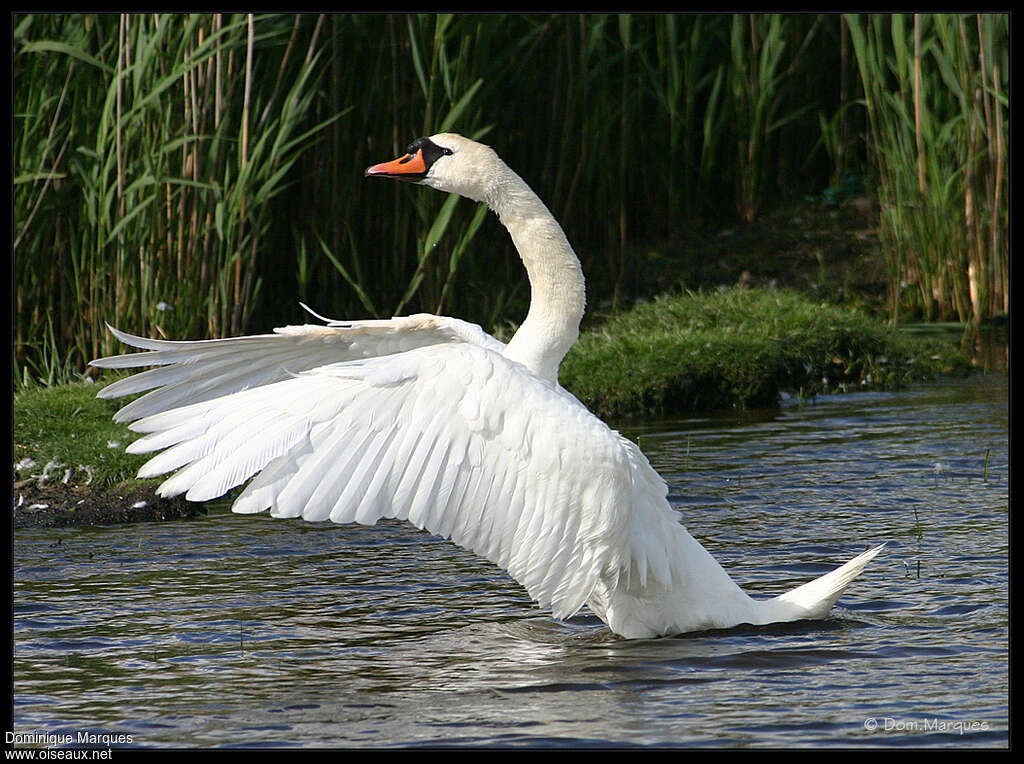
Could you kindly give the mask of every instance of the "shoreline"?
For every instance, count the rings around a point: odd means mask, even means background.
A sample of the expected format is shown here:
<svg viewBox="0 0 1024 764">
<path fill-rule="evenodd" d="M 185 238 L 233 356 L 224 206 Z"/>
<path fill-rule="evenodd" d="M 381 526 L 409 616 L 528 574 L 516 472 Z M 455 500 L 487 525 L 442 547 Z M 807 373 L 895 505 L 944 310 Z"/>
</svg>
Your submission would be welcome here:
<svg viewBox="0 0 1024 764">
<path fill-rule="evenodd" d="M 165 499 L 155 495 L 155 487 L 142 484 L 121 486 L 104 489 L 58 482 L 40 487 L 37 477 L 14 482 L 13 489 L 13 529 L 88 527 L 186 519 L 208 514 L 206 504 L 186 501 L 183 497 Z"/>
</svg>

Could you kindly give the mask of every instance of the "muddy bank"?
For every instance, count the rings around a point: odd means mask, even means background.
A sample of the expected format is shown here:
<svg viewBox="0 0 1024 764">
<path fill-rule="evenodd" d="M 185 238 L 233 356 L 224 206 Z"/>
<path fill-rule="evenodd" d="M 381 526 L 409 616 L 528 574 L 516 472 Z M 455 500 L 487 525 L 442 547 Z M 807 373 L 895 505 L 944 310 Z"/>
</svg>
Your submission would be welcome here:
<svg viewBox="0 0 1024 764">
<path fill-rule="evenodd" d="M 72 485 L 56 482 L 40 487 L 37 479 L 18 481 L 13 486 L 13 528 L 44 527 L 83 527 L 182 519 L 207 514 L 205 505 L 186 501 L 181 497 L 166 499 L 156 496 L 152 487 L 136 486 L 97 490 L 81 485 Z"/>
</svg>

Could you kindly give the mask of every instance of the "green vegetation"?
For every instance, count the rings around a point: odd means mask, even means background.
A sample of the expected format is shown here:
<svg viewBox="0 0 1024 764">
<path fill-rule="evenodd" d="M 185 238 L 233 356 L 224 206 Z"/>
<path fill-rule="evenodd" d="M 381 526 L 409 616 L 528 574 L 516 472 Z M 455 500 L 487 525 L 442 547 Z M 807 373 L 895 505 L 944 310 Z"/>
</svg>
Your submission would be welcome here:
<svg viewBox="0 0 1024 764">
<path fill-rule="evenodd" d="M 1009 312 L 1009 289 L 1007 124 L 1009 74 L 1006 57 L 1007 16 L 894 15 L 890 18 L 850 16 L 846 19 L 860 69 L 870 126 L 870 153 L 878 174 L 878 195 L 882 212 L 878 231 L 889 272 L 893 322 L 898 322 L 900 310 L 911 307 L 928 321 L 949 317 L 978 324 L 984 318 Z"/>
<path fill-rule="evenodd" d="M 289 185 L 290 172 L 324 126 L 342 115 L 341 111 L 320 122 L 310 115 L 320 69 L 314 36 L 305 46 L 296 41 L 293 22 L 284 16 L 260 19 L 258 34 L 252 17 L 124 15 L 25 15 L 16 20 L 18 97 L 15 155 L 15 374 L 21 384 L 29 374 L 48 381 L 112 349 L 104 321 L 167 335 L 220 335 L 240 332 L 248 323 L 265 275 L 256 262 L 274 244 L 269 236 L 275 201 Z"/>
<path fill-rule="evenodd" d="M 563 364 L 560 382 L 599 415 L 612 418 L 672 414 L 731 407 L 760 407 L 774 405 L 782 392 L 804 397 L 847 389 L 892 389 L 966 364 L 951 344 L 909 335 L 881 324 L 858 311 L 823 304 L 791 292 L 736 288 L 722 291 L 666 296 L 613 317 L 599 329 L 584 333 Z"/>
<path fill-rule="evenodd" d="M 34 388 L 14 393 L 13 450 L 15 482 L 46 474 L 44 482 L 58 483 L 64 481 L 72 485 L 86 485 L 99 491 L 132 480 L 147 457 L 125 454 L 125 447 L 135 436 L 128 431 L 125 425 L 112 422 L 112 416 L 123 402 L 100 400 L 95 397 L 98 385 L 79 383 Z"/>
<path fill-rule="evenodd" d="M 14 385 L 73 379 L 90 359 L 116 351 L 105 320 L 144 335 L 196 338 L 262 331 L 297 319 L 299 299 L 326 315 L 349 317 L 444 310 L 492 329 L 524 315 L 528 289 L 506 232 L 477 205 L 407 186 L 366 181 L 362 169 L 397 154 L 413 137 L 450 129 L 490 142 L 551 206 L 582 258 L 592 304 L 619 309 L 664 290 L 639 252 L 679 253 L 687 232 L 744 226 L 782 205 L 829 189 L 854 172 L 870 203 L 877 194 L 876 226 L 889 281 L 891 314 L 914 310 L 927 318 L 981 321 L 1008 311 L 1008 14 L 921 17 L 820 14 L 237 14 L 17 14 L 13 15 Z"/>
</svg>

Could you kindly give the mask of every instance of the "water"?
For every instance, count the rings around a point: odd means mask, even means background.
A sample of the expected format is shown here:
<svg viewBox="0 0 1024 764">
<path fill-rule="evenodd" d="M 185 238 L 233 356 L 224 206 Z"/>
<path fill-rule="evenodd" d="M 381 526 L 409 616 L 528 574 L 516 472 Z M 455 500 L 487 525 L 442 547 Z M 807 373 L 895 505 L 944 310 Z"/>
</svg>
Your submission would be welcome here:
<svg viewBox="0 0 1024 764">
<path fill-rule="evenodd" d="M 697 418 L 630 429 L 666 480 L 691 532 L 752 592 L 773 595 L 825 572 L 870 545 L 887 540 L 888 547 L 850 588 L 829 620 L 632 641 L 618 639 L 586 610 L 566 624 L 550 620 L 500 569 L 402 524 L 383 522 L 371 528 L 234 516 L 222 508 L 199 520 L 102 528 L 16 531 L 14 551 L 14 729 L 21 735 L 113 734 L 132 746 L 407 746 L 422 745 L 915 746 L 1008 746 L 1008 385 L 1006 375 L 987 374 L 896 393 L 828 397 L 766 413 Z"/>
</svg>

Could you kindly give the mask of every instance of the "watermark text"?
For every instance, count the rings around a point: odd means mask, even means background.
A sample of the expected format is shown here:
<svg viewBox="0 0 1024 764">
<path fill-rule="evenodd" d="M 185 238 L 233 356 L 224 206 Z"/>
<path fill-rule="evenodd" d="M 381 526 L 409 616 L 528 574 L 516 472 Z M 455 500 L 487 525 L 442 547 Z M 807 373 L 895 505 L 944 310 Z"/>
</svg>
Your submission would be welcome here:
<svg viewBox="0 0 1024 764">
<path fill-rule="evenodd" d="M 987 721 L 972 720 L 928 718 L 920 719 L 900 719 L 892 717 L 867 717 L 862 724 L 867 732 L 939 733 L 968 734 L 987 731 L 991 729 Z"/>
</svg>

